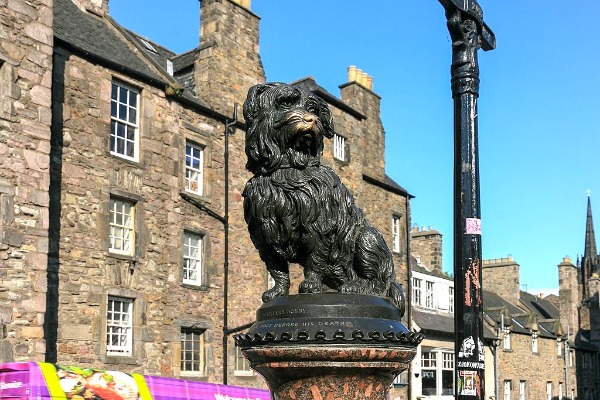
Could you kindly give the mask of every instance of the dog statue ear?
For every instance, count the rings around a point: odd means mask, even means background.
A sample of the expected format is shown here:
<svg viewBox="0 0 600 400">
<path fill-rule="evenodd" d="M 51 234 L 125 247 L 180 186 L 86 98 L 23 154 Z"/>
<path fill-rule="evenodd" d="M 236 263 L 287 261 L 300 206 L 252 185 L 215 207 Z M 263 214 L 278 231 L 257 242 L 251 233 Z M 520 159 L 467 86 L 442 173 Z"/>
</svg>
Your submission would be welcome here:
<svg viewBox="0 0 600 400">
<path fill-rule="evenodd" d="M 323 136 L 331 139 L 334 135 L 334 124 L 332 114 L 326 102 L 322 99 L 318 97 L 320 105 L 319 110 L 320 110 L 319 115 L 319 119 L 321 120 L 323 127 Z"/>
</svg>

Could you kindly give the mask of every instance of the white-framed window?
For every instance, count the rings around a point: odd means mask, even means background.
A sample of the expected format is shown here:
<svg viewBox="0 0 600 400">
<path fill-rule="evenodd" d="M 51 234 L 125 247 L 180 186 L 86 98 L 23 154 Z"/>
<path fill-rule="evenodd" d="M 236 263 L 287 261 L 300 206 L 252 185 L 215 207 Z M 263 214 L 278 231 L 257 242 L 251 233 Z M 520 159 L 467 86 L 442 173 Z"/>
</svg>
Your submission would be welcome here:
<svg viewBox="0 0 600 400">
<path fill-rule="evenodd" d="M 205 353 L 204 330 L 193 328 L 187 328 L 181 327 L 181 375 L 191 375 L 202 376 L 205 372 Z"/>
<path fill-rule="evenodd" d="M 423 396 L 454 396 L 454 354 L 451 350 L 435 349 L 421 352 L 421 383 Z"/>
<path fill-rule="evenodd" d="M 203 238 L 201 235 L 185 231 L 183 237 L 183 256 L 182 279 L 183 283 L 194 285 L 201 285 L 203 282 Z"/>
<path fill-rule="evenodd" d="M 571 350 L 569 352 L 569 366 L 572 367 L 573 367 L 574 352 L 575 351 Z"/>
<path fill-rule="evenodd" d="M 416 278 L 412 278 L 412 287 L 413 301 L 413 305 L 418 306 L 422 306 L 422 279 Z"/>
<path fill-rule="evenodd" d="M 448 311 L 451 313 L 455 312 L 454 311 L 454 287 L 449 287 L 448 292 L 449 300 L 449 304 Z"/>
<path fill-rule="evenodd" d="M 129 201 L 117 198 L 111 198 L 109 204 L 109 251 L 115 253 L 127 255 L 133 255 L 135 246 L 135 204 Z"/>
<path fill-rule="evenodd" d="M 552 400 L 552 382 L 547 382 L 546 385 L 546 396 L 547 400 Z"/>
<path fill-rule="evenodd" d="M 425 296 L 425 307 L 428 308 L 432 309 L 435 307 L 434 296 L 434 282 L 428 281 L 426 281 Z"/>
<path fill-rule="evenodd" d="M 532 335 L 532 352 L 537 353 L 538 351 L 538 334 L 535 332 L 533 332 Z"/>
<path fill-rule="evenodd" d="M 526 400 L 526 381 L 520 381 L 519 384 L 519 400 Z"/>
<path fill-rule="evenodd" d="M 111 94 L 111 121 L 110 144 L 110 154 L 132 160 L 137 161 L 139 156 L 139 91 L 123 83 L 113 80 Z"/>
<path fill-rule="evenodd" d="M 557 356 L 561 357 L 562 355 L 562 343 L 560 339 L 557 339 Z"/>
<path fill-rule="evenodd" d="M 395 215 L 392 218 L 392 237 L 393 251 L 396 252 L 400 252 L 400 217 Z"/>
<path fill-rule="evenodd" d="M 234 375 L 243 376 L 248 376 L 253 375 L 253 370 L 251 369 L 249 361 L 244 356 L 241 350 L 238 346 L 235 346 L 235 366 Z"/>
<path fill-rule="evenodd" d="M 558 396 L 558 400 L 563 400 L 563 383 L 561 382 L 559 382 L 558 391 L 559 391 Z"/>
<path fill-rule="evenodd" d="M 133 309 L 133 300 L 129 299 L 110 296 L 108 299 L 107 310 L 107 331 L 106 354 L 120 356 L 130 356 L 132 352 Z"/>
<path fill-rule="evenodd" d="M 346 154 L 345 150 L 346 140 L 343 136 L 336 134 L 334 134 L 333 143 L 333 148 L 334 158 L 344 161 L 346 160 Z"/>
<path fill-rule="evenodd" d="M 395 377 L 394 382 L 393 380 L 392 386 L 396 387 L 401 386 L 405 386 L 409 384 L 408 377 L 408 371 L 405 370 Z"/>
<path fill-rule="evenodd" d="M 510 380 L 506 380 L 504 381 L 503 390 L 503 400 L 511 400 L 511 382 Z"/>
<path fill-rule="evenodd" d="M 199 195 L 203 195 L 203 181 L 204 149 L 203 147 L 188 141 L 186 143 L 185 166 L 185 190 Z"/>
<path fill-rule="evenodd" d="M 506 350 L 510 350 L 511 348 L 511 339 L 510 328 L 506 327 L 505 327 L 503 331 L 503 349 Z"/>
</svg>

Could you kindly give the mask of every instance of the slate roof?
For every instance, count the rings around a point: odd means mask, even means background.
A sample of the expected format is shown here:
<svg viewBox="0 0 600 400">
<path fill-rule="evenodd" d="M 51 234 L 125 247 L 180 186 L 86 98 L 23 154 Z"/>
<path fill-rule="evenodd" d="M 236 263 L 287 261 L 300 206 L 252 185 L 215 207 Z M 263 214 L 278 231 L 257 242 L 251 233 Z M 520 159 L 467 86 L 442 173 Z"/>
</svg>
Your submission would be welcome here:
<svg viewBox="0 0 600 400">
<path fill-rule="evenodd" d="M 540 318 L 547 319 L 560 319 L 560 311 L 553 302 L 539 297 L 526 292 L 521 291 L 520 295 L 520 299 L 523 304 L 531 311 L 537 314 Z"/>
<path fill-rule="evenodd" d="M 54 32 L 55 38 L 93 58 L 101 60 L 110 65 L 117 70 L 124 70 L 157 82 L 161 82 L 165 80 L 157 74 L 138 56 L 134 54 L 132 50 L 102 18 L 83 12 L 70 0 L 56 0 L 54 4 Z"/>
<path fill-rule="evenodd" d="M 422 330 L 427 331 L 439 332 L 453 334 L 454 330 L 454 320 L 453 315 L 441 315 L 434 312 L 429 312 L 416 309 L 412 309 L 412 318 L 415 322 Z"/>
</svg>

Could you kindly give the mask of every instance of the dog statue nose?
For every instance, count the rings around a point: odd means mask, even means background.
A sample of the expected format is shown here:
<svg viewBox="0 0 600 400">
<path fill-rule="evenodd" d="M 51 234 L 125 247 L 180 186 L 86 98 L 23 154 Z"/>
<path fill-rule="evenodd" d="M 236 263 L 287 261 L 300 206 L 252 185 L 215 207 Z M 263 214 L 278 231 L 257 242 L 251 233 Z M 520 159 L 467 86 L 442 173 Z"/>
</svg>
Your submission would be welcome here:
<svg viewBox="0 0 600 400">
<path fill-rule="evenodd" d="M 315 122 L 316 118 L 316 116 L 315 115 L 311 113 L 308 113 L 303 116 L 303 120 L 308 123 L 311 123 Z"/>
</svg>

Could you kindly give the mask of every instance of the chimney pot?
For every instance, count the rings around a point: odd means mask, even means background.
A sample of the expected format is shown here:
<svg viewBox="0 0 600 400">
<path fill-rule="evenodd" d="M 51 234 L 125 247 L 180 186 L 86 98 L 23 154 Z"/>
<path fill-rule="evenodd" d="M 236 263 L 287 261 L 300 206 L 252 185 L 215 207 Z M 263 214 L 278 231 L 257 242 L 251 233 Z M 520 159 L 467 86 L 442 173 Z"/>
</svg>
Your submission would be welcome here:
<svg viewBox="0 0 600 400">
<path fill-rule="evenodd" d="M 348 82 L 355 82 L 357 78 L 357 70 L 356 66 L 349 66 L 348 69 Z"/>
</svg>

